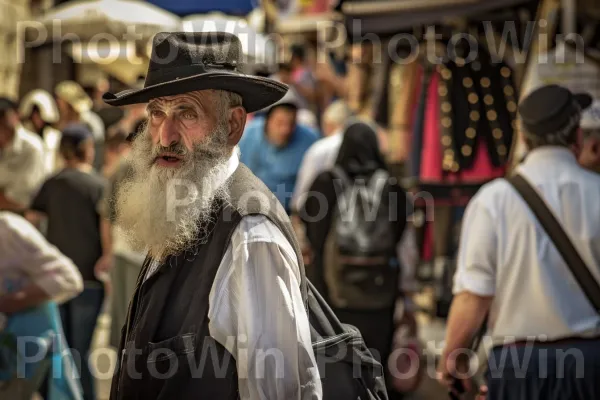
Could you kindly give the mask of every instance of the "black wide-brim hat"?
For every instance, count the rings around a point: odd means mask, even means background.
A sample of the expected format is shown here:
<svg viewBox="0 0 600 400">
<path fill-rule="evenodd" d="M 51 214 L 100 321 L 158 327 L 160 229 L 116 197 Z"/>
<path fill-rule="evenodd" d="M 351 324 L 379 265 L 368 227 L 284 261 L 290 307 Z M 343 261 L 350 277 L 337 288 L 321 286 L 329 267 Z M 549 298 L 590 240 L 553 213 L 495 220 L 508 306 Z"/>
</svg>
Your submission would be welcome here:
<svg viewBox="0 0 600 400">
<path fill-rule="evenodd" d="M 201 90 L 215 89 L 238 93 L 242 98 L 242 106 L 250 113 L 263 109 L 279 101 L 286 93 L 288 89 L 286 85 L 271 79 L 241 73 L 243 55 L 241 41 L 233 34 L 222 32 L 205 32 L 199 33 L 175 32 L 173 33 L 157 33 L 153 39 L 151 59 L 143 88 L 126 90 L 115 94 L 105 92 L 103 99 L 108 105 L 117 106 L 145 103 L 154 98 L 176 95 Z"/>
</svg>

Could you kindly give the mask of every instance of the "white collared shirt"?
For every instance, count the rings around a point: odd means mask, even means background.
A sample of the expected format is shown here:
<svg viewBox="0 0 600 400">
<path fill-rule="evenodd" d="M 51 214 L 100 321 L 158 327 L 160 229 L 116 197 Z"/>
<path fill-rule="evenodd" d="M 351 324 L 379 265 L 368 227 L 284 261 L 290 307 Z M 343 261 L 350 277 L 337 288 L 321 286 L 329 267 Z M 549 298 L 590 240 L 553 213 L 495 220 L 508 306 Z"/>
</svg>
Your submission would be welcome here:
<svg viewBox="0 0 600 400">
<path fill-rule="evenodd" d="M 524 201 L 505 179 L 497 179 L 483 187 L 470 202 L 464 216 L 454 288 L 455 293 L 466 291 L 484 296 L 495 296 L 489 318 L 494 344 L 535 337 L 545 337 L 550 340 L 574 336 L 596 336 L 600 334 L 600 317 L 589 302 L 550 239 Z M 539 192 L 562 225 L 595 278 L 600 281 L 600 175 L 581 168 L 573 155 L 568 149 L 556 147 L 534 149 L 517 169 Z"/>
<path fill-rule="evenodd" d="M 332 168 L 334 166 L 343 138 L 343 130 L 339 130 L 332 135 L 319 140 L 316 142 L 306 151 L 299 169 L 293 195 L 291 201 L 291 206 L 293 210 L 297 211 L 301 209 L 306 199 L 306 196 L 316 178 L 320 173 Z"/>
<path fill-rule="evenodd" d="M 34 283 L 42 289 L 54 300 L 60 303 L 64 302 L 78 295 L 83 289 L 83 281 L 79 271 L 72 261 L 47 241 L 37 229 L 24 218 L 11 212 L 0 212 L 0 296 L 20 290 L 30 283 Z"/>
<path fill-rule="evenodd" d="M 6 149 L 0 149 L 0 189 L 8 199 L 21 205 L 27 207 L 46 176 L 44 149 L 43 143 L 40 137 L 26 130 L 22 125 L 16 128 L 14 137 L 12 141 Z"/>
<path fill-rule="evenodd" d="M 264 216 L 244 216 L 232 234 L 231 241 L 219 266 L 209 297 L 209 334 L 230 352 L 236 360 L 240 396 L 242 400 L 295 400 L 305 399 L 318 400 L 322 398 L 321 382 L 311 343 L 310 327 L 300 289 L 300 273 L 294 250 L 279 228 Z M 229 178 L 240 164 L 235 150 L 229 162 Z M 247 346 L 238 349 L 231 338 L 246 339 Z M 269 358 L 275 353 L 276 363 L 263 362 L 265 355 Z"/>
</svg>

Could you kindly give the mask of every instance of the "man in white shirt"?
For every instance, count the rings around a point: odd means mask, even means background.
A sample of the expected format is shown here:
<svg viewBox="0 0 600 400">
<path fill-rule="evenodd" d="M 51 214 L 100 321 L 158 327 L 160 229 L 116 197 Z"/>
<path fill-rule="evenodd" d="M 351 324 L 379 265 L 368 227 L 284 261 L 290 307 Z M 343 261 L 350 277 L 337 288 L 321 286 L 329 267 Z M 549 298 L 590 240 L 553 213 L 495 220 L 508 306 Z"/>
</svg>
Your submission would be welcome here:
<svg viewBox="0 0 600 400">
<path fill-rule="evenodd" d="M 0 211 L 0 218 L 0 282 L 0 313 L 8 314 L 22 311 L 50 300 L 62 303 L 78 295 L 83 289 L 82 277 L 77 268 L 69 258 L 65 256 L 54 246 L 47 242 L 40 232 L 23 217 L 8 211 Z"/>
<path fill-rule="evenodd" d="M 588 109 L 584 111 L 582 118 L 581 125 L 583 136 L 583 145 L 578 159 L 580 164 L 584 167 L 594 171 L 600 174 L 600 101 L 595 101 Z"/>
<path fill-rule="evenodd" d="M 19 115 L 25 127 L 30 131 L 37 134 L 41 139 L 44 146 L 45 156 L 45 166 L 48 174 L 53 174 L 63 168 L 63 161 L 60 153 L 60 148 L 61 132 L 54 128 L 59 119 L 59 112 L 55 100 L 51 94 L 41 89 L 35 89 L 27 94 L 21 101 L 19 108 Z"/>
<path fill-rule="evenodd" d="M 334 165 L 342 140 L 344 128 L 351 116 L 351 111 L 343 100 L 338 100 L 330 105 L 323 114 L 323 130 L 324 138 L 319 140 L 310 147 L 304 156 L 298 173 L 295 187 L 291 202 L 293 211 L 300 210 L 305 199 L 307 193 L 315 178 L 322 172 L 330 168 Z"/>
<path fill-rule="evenodd" d="M 505 179 L 497 179 L 483 187 L 468 205 L 463 222 L 454 287 L 455 296 L 448 321 L 445 347 L 439 367 L 439 379 L 450 387 L 458 371 L 465 372 L 459 352 L 468 347 L 487 315 L 492 347 L 487 377 L 488 399 L 595 399 L 600 391 L 600 317 L 585 295 L 554 245 L 525 202 Z M 586 95 L 575 95 L 561 87 L 553 85 L 540 88 L 530 94 L 518 107 L 530 153 L 516 170 L 535 187 L 564 228 L 594 277 L 600 282 L 600 212 L 600 176 L 579 166 L 576 157 L 581 146 L 580 112 L 590 105 L 592 99 Z M 471 383 L 466 379 L 462 382 L 468 387 Z"/>
<path fill-rule="evenodd" d="M 271 80 L 244 75 L 237 68 L 241 55 L 241 44 L 236 36 L 224 33 L 159 33 L 154 38 L 151 62 L 144 89 L 104 95 L 107 104 L 118 106 L 148 102 L 148 124 L 134 139 L 130 159 L 133 172 L 116 190 L 116 222 L 123 230 L 134 249 L 149 249 L 131 304 L 120 345 L 120 368 L 113 380 L 111 399 L 190 399 L 194 398 L 260 400 L 321 399 L 322 388 L 311 340 L 310 326 L 304 303 L 302 261 L 287 216 L 278 200 L 239 160 L 236 146 L 243 132 L 247 113 L 265 108 L 281 99 L 287 87 Z M 161 57 L 167 54 L 176 55 L 167 62 Z"/>
<path fill-rule="evenodd" d="M 46 175 L 43 145 L 39 137 L 25 129 L 20 123 L 15 104 L 7 98 L 0 98 L 0 210 L 7 210 L 20 212 L 27 208 L 33 196 L 43 181 Z"/>
</svg>

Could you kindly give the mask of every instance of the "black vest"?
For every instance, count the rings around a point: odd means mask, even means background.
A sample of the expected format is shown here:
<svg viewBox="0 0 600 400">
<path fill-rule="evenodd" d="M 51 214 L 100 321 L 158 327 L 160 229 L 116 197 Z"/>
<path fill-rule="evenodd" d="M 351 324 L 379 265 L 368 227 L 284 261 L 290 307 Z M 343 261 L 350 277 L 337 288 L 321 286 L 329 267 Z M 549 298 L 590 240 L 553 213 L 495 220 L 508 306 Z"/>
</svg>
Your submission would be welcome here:
<svg viewBox="0 0 600 400">
<path fill-rule="evenodd" d="M 142 400 L 159 399 L 163 400 L 210 399 L 238 399 L 238 381 L 235 359 L 223 346 L 209 336 L 208 322 L 209 294 L 218 268 L 230 241 L 231 235 L 242 218 L 247 215 L 264 215 L 280 229 L 293 246 L 297 256 L 301 274 L 304 278 L 304 269 L 297 241 L 288 217 L 278 200 L 266 186 L 241 163 L 229 181 L 231 199 L 229 203 L 219 205 L 207 241 L 178 255 L 167 258 L 154 274 L 144 281 L 144 277 L 150 263 L 147 259 L 141 272 L 122 334 L 119 352 L 120 362 L 114 377 L 111 390 L 111 399 Z M 301 291 L 306 299 L 306 284 L 303 278 Z"/>
</svg>

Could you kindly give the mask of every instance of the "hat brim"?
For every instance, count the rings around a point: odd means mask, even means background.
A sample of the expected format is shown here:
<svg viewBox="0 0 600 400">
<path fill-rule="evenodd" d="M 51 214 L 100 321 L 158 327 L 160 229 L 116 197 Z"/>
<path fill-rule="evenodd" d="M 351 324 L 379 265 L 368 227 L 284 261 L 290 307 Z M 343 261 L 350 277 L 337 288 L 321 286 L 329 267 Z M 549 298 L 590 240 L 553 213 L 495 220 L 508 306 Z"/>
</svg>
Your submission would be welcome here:
<svg viewBox="0 0 600 400">
<path fill-rule="evenodd" d="M 106 92 L 103 96 L 103 102 L 113 106 L 122 106 L 134 104 L 146 103 L 155 98 L 181 94 L 199 90 L 213 89 L 230 91 L 239 94 L 242 98 L 242 104 L 248 113 L 259 111 L 279 101 L 286 93 L 289 88 L 285 84 L 266 78 L 223 72 L 209 72 L 153 85 L 140 89 L 130 89 L 115 94 Z"/>
<path fill-rule="evenodd" d="M 584 110 L 590 107 L 593 102 L 593 99 L 589 94 L 585 93 L 578 93 L 580 94 L 575 94 L 573 95 L 575 100 L 581 108 L 581 110 Z"/>
</svg>

